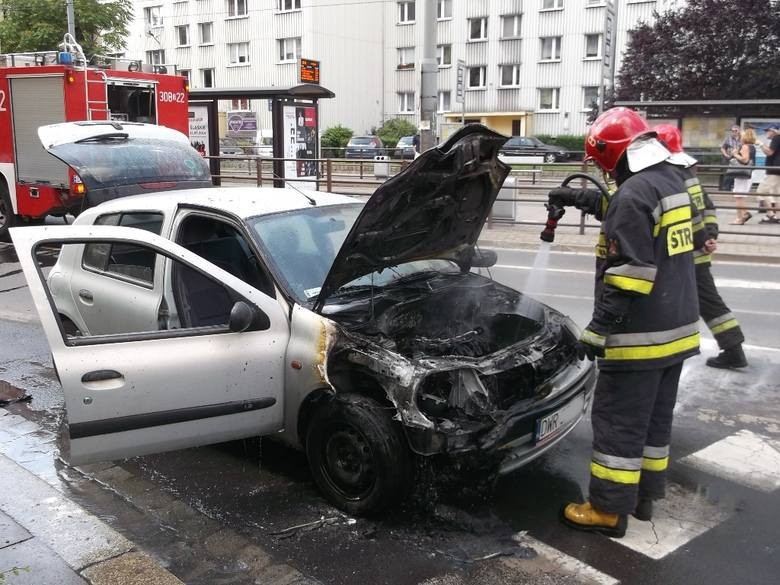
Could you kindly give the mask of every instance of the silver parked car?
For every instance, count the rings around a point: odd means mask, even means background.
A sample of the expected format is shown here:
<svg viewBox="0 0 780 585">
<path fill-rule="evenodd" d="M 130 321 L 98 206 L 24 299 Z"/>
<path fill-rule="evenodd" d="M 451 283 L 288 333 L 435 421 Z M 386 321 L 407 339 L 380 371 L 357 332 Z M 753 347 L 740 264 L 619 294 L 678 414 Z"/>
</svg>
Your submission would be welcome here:
<svg viewBox="0 0 780 585">
<path fill-rule="evenodd" d="M 379 510 L 403 498 L 412 484 L 416 459 L 435 455 L 481 463 L 505 473 L 534 459 L 563 438 L 578 423 L 589 403 L 594 381 L 594 365 L 576 358 L 577 329 L 571 321 L 553 309 L 471 270 L 495 263 L 495 254 L 476 251 L 475 243 L 508 170 L 496 157 L 504 137 L 472 124 L 414 161 L 407 170 L 384 183 L 365 205 L 349 197 L 290 189 L 206 188 L 167 191 L 120 197 L 85 210 L 72 226 L 16 228 L 12 236 L 49 344 L 65 396 L 72 463 L 131 456 L 266 434 L 305 450 L 316 484 L 334 504 L 355 515 Z M 123 152 L 133 153 L 134 127 L 112 128 L 95 125 L 93 138 L 69 144 L 67 124 L 41 128 L 42 144 L 63 161 L 77 167 L 88 190 L 123 175 Z M 165 170 L 189 168 L 151 154 L 142 163 L 166 182 Z M 41 250 L 58 257 L 48 274 L 39 268 L 35 254 Z M 76 160 L 114 161 L 114 170 L 76 165 Z M 121 194 L 134 190 L 131 180 Z"/>
</svg>

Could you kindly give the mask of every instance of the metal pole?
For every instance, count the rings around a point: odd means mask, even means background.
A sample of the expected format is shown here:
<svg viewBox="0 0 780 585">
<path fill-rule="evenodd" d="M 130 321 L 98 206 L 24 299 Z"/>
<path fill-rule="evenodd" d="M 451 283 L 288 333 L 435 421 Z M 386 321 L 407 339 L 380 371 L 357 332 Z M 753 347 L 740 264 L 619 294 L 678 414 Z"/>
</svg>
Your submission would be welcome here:
<svg viewBox="0 0 780 585">
<path fill-rule="evenodd" d="M 66 0 L 67 22 L 68 33 L 75 39 L 75 22 L 74 7 L 73 0 Z"/>
<path fill-rule="evenodd" d="M 430 149 L 435 145 L 436 127 L 436 113 L 438 102 L 438 66 L 436 58 L 436 34 L 437 0 L 424 0 L 416 4 L 423 7 L 421 16 L 423 27 L 421 71 L 421 82 L 420 91 L 421 95 L 420 108 L 420 152 Z"/>
</svg>

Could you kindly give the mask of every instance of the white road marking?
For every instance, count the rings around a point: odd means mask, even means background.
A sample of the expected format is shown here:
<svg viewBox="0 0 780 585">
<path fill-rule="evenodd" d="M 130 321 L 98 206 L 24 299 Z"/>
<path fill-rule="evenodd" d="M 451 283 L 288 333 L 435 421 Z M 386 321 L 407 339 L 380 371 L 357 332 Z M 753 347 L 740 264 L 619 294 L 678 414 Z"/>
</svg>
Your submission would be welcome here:
<svg viewBox="0 0 780 585">
<path fill-rule="evenodd" d="M 527 546 L 533 548 L 538 554 L 554 564 L 575 575 L 583 577 L 599 585 L 619 585 L 620 582 L 616 579 L 597 570 L 589 565 L 554 548 L 530 536 L 525 532 L 521 532 L 513 536 L 513 540 L 522 546 Z"/>
<path fill-rule="evenodd" d="M 771 439 L 746 430 L 742 430 L 682 459 L 681 462 L 700 470 L 746 486 L 768 493 L 780 488 L 780 442 Z"/>
<path fill-rule="evenodd" d="M 702 494 L 687 490 L 677 484 L 668 484 L 666 498 L 655 502 L 652 521 L 644 522 L 629 516 L 628 529 L 624 537 L 612 540 L 639 553 L 656 560 L 661 559 L 722 522 L 729 516 L 712 503 L 707 501 Z"/>
</svg>

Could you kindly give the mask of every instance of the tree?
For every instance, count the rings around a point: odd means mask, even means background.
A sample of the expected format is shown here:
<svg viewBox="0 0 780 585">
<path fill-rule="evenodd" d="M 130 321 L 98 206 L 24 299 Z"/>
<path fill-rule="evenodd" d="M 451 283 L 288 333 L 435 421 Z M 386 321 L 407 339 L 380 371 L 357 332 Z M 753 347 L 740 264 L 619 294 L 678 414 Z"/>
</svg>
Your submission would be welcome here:
<svg viewBox="0 0 780 585">
<path fill-rule="evenodd" d="M 321 146 L 324 148 L 344 148 L 353 134 L 352 130 L 339 124 L 328 128 L 323 133 L 321 139 Z"/>
<path fill-rule="evenodd" d="M 617 98 L 622 100 L 743 99 L 776 98 L 780 93 L 780 77 L 776 74 L 780 69 L 780 5 L 774 0 L 690 0 L 683 8 L 654 15 L 655 24 L 642 23 L 634 29 L 618 77 Z"/>
<path fill-rule="evenodd" d="M 56 50 L 67 30 L 66 0 L 0 0 L 0 11 L 2 15 L 0 22 L 0 48 L 5 53 L 14 52 Z M 133 17 L 132 0 L 74 0 L 75 24 L 76 39 L 82 46 L 87 57 L 94 54 L 112 52 L 121 48 L 128 33 L 128 25 Z"/>
<path fill-rule="evenodd" d="M 402 118 L 393 118 L 386 121 L 375 131 L 386 147 L 394 147 L 402 136 L 416 135 L 418 131 L 414 124 Z"/>
</svg>

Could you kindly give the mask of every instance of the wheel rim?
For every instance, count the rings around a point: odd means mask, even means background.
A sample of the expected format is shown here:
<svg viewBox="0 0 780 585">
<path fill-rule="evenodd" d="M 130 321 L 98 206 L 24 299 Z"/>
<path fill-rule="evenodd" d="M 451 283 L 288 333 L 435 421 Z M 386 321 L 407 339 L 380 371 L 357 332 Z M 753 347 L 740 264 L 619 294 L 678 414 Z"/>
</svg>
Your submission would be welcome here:
<svg viewBox="0 0 780 585">
<path fill-rule="evenodd" d="M 322 475 L 333 491 L 339 494 L 343 498 L 354 501 L 363 499 L 373 488 L 376 482 L 376 472 L 371 448 L 364 436 L 359 430 L 349 424 L 334 424 L 329 427 L 328 432 L 321 448 L 321 462 L 320 467 Z"/>
<path fill-rule="evenodd" d="M 554 154 L 547 154 L 545 158 L 545 162 L 550 163 L 555 162 L 556 159 Z"/>
</svg>

